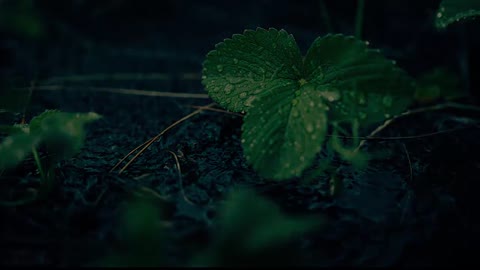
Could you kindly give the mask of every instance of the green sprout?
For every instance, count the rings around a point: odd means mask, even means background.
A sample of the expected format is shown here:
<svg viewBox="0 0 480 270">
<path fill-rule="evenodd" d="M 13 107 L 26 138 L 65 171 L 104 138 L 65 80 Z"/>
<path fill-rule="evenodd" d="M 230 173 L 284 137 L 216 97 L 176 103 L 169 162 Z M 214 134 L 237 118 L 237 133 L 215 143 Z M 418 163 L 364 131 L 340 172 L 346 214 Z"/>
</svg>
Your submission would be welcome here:
<svg viewBox="0 0 480 270">
<path fill-rule="evenodd" d="M 9 126 L 0 126 L 0 132 L 10 134 L 0 144 L 0 172 L 16 167 L 32 153 L 36 165 L 41 177 L 41 195 L 45 195 L 52 188 L 54 176 L 54 169 L 57 162 L 61 160 L 70 158 L 79 152 L 84 142 L 85 136 L 84 125 L 93 121 L 98 120 L 101 116 L 93 112 L 87 113 L 70 113 L 53 110 L 48 110 L 33 118 L 28 124 Z M 42 162 L 37 149 L 43 145 L 49 154 L 49 158 L 46 171 Z"/>
</svg>

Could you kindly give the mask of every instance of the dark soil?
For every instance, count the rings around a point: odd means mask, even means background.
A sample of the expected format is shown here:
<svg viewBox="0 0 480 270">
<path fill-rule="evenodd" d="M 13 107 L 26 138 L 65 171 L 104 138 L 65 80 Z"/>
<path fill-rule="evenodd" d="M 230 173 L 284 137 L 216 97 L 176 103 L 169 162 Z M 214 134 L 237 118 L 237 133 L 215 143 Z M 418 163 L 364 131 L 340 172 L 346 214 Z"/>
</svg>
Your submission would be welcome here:
<svg viewBox="0 0 480 270">
<path fill-rule="evenodd" d="M 410 136 L 452 129 L 458 130 L 414 139 L 369 141 L 364 150 L 376 154 L 365 170 L 355 171 L 350 165 L 335 159 L 332 163 L 338 167 L 346 188 L 335 199 L 329 195 L 328 175 L 320 175 L 308 184 L 296 179 L 283 182 L 273 182 L 260 178 L 245 162 L 240 142 L 241 116 L 215 112 L 204 112 L 178 125 L 155 143 L 122 174 L 108 171 L 131 150 L 195 109 L 188 106 L 210 104 L 210 99 L 183 99 L 129 95 L 93 91 L 88 87 L 107 87 L 190 93 L 205 93 L 200 83 L 201 64 L 206 53 L 218 42 L 244 29 L 258 26 L 284 28 L 293 34 L 304 50 L 316 36 L 325 34 L 327 30 L 318 15 L 316 4 L 297 1 L 256 1 L 232 3 L 221 1 L 164 1 L 139 3 L 135 1 L 55 1 L 37 3 L 49 33 L 42 38 L 33 40 L 4 33 L 0 45 L 9 62 L 1 66 L 2 78 L 14 78 L 24 87 L 32 81 L 74 87 L 51 91 L 34 90 L 27 112 L 27 119 L 49 108 L 72 112 L 98 112 L 103 119 L 87 126 L 86 144 L 79 154 L 57 165 L 55 188 L 45 200 L 19 207 L 0 207 L 0 265 L 11 266 L 39 265 L 46 266 L 70 266 L 91 264 L 120 249 L 128 251 L 119 224 L 122 211 L 127 203 L 137 198 L 152 199 L 162 210 L 164 219 L 172 224 L 165 228 L 165 248 L 160 255 L 164 265 L 187 265 L 190 259 L 208 246 L 215 229 L 216 210 L 228 192 L 241 187 L 249 187 L 278 204 L 286 213 L 326 217 L 327 224 L 301 241 L 301 265 L 330 266 L 453 266 L 479 263 L 474 256 L 480 241 L 480 219 L 475 211 L 480 183 L 480 133 L 478 121 L 480 115 L 459 110 L 446 110 L 414 115 L 398 121 L 382 132 L 382 136 Z M 430 25 L 439 1 L 400 1 L 396 4 L 386 4 L 381 1 L 367 1 L 365 38 L 415 76 L 435 66 L 449 66 L 461 76 L 463 84 L 476 97 L 476 82 L 471 78 L 479 64 L 465 51 L 479 44 L 478 38 L 471 38 L 475 26 L 455 26 L 439 33 Z M 19 195 L 25 187 L 38 185 L 39 177 L 32 160 L 28 158 L 18 170 L 2 174 L 2 199 Z M 169 79 L 156 80 L 47 81 L 53 77 L 86 74 L 148 73 L 165 73 Z M 326 1 L 336 31 L 351 34 L 354 15 L 353 1 Z M 181 167 L 182 190 L 175 160 L 169 150 L 178 156 Z M 193 74 L 194 79 L 185 79 L 185 74 Z M 182 191 L 193 204 L 186 203 Z"/>
</svg>

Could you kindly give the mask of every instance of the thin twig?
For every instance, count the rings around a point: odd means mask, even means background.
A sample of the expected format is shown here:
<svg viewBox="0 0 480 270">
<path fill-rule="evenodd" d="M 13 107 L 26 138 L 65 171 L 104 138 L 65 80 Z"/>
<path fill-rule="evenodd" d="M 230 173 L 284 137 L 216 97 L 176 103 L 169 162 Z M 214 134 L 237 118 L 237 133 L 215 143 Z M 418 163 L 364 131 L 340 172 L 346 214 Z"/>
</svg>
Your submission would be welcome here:
<svg viewBox="0 0 480 270">
<path fill-rule="evenodd" d="M 183 179 L 180 164 L 178 157 L 173 151 L 168 150 L 173 156 L 175 160 L 178 174 L 179 180 L 179 185 L 180 191 L 183 197 L 186 202 L 192 205 L 196 205 L 186 196 L 183 185 Z"/>
<path fill-rule="evenodd" d="M 406 154 L 407 159 L 408 161 L 410 173 L 410 183 L 414 182 L 413 181 L 413 170 L 411 161 L 408 150 L 407 149 L 405 144 L 403 142 L 402 144 L 403 148 Z"/>
<path fill-rule="evenodd" d="M 223 113 L 228 114 L 234 115 L 242 117 L 244 116 L 244 114 L 233 112 L 228 111 L 226 110 L 214 108 L 209 108 L 204 110 L 219 112 Z M 201 108 L 201 106 L 193 105 L 189 105 L 186 107 L 197 108 Z"/>
<path fill-rule="evenodd" d="M 363 139 L 355 150 L 355 152 L 359 151 L 362 146 L 366 143 L 367 139 L 370 139 L 387 127 L 396 120 L 408 116 L 415 114 L 446 109 L 451 108 L 466 110 L 476 111 L 480 112 L 480 107 L 450 102 L 446 102 L 446 103 L 410 110 L 388 119 L 381 125 L 371 132 L 367 137 L 368 138 Z M 431 136 L 430 133 L 426 135 Z M 403 137 L 404 139 L 409 137 Z M 385 139 L 387 138 L 382 138 Z"/>
<path fill-rule="evenodd" d="M 182 98 L 205 99 L 211 98 L 207 95 L 209 94 L 189 93 L 166 92 L 134 89 L 113 88 L 103 87 L 79 86 L 73 86 L 51 85 L 45 85 L 41 86 L 37 86 L 35 89 L 45 91 L 51 91 L 68 90 L 79 89 L 87 91 L 91 91 L 106 92 L 118 94 L 133 95 L 160 97 Z M 19 90 L 29 90 L 26 88 L 16 88 Z"/>
<path fill-rule="evenodd" d="M 372 137 L 371 135 L 367 136 L 357 136 L 359 137 L 354 136 L 332 135 L 328 134 L 327 137 L 336 137 L 346 139 L 352 139 L 373 140 L 401 140 L 416 139 L 434 136 L 436 135 L 458 131 L 468 129 L 473 127 L 464 127 L 462 128 L 455 128 L 438 131 L 434 132 L 421 134 L 417 135 L 407 136 L 400 136 L 386 137 L 374 136 Z"/>
<path fill-rule="evenodd" d="M 113 167 L 115 168 L 129 156 L 134 153 L 136 149 L 142 148 L 132 159 L 128 161 L 126 165 L 120 169 L 119 174 L 120 174 L 129 167 L 130 164 L 135 160 L 149 147 L 156 141 L 164 134 L 171 129 L 186 120 L 200 113 L 206 109 L 204 108 L 209 108 L 215 105 L 215 103 L 211 103 L 198 109 L 191 113 L 183 117 L 172 124 L 165 129 L 161 132 L 152 138 L 148 140 L 141 145 L 137 147 L 133 150 L 117 164 Z"/>
<path fill-rule="evenodd" d="M 197 73 L 189 72 L 191 73 L 185 72 L 187 73 L 182 73 L 178 76 L 166 73 L 124 73 L 102 74 L 89 74 L 79 75 L 59 76 L 46 79 L 44 82 L 53 82 L 57 81 L 66 82 L 83 82 L 88 81 L 121 80 L 171 80 L 178 77 L 182 80 L 201 80 L 201 74 Z"/>
<path fill-rule="evenodd" d="M 126 159 L 135 152 L 139 149 L 145 145 L 150 142 L 151 139 L 143 143 L 136 147 L 132 150 L 130 152 L 117 162 L 115 166 L 111 168 L 110 173 L 114 171 L 118 166 L 122 164 L 125 159 Z"/>
<path fill-rule="evenodd" d="M 35 80 L 31 81 L 31 84 L 28 91 L 28 95 L 26 99 L 25 107 L 24 108 L 22 117 L 21 122 L 21 124 L 25 124 L 26 122 L 26 116 L 29 104 L 31 102 L 31 98 L 35 87 Z"/>
</svg>

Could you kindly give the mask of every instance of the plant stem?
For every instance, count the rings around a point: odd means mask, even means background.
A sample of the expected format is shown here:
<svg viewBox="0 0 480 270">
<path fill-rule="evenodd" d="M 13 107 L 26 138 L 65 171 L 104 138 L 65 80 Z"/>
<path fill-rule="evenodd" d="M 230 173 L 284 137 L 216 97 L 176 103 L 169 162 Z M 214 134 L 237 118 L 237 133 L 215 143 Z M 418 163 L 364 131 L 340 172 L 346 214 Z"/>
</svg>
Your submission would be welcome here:
<svg viewBox="0 0 480 270">
<path fill-rule="evenodd" d="M 326 8 L 324 0 L 319 0 L 319 1 L 321 16 L 326 27 L 328 33 L 333 33 L 334 31 L 330 18 L 327 8 Z"/>
<path fill-rule="evenodd" d="M 371 132 L 367 137 L 360 141 L 360 143 L 354 151 L 358 152 L 362 146 L 366 143 L 367 139 L 371 138 L 375 138 L 375 135 L 382 131 L 396 120 L 401 118 L 415 114 L 427 112 L 432 111 L 436 111 L 451 108 L 470 111 L 480 112 L 480 107 L 452 102 L 448 102 L 444 103 L 426 107 L 409 110 L 405 112 L 388 119 L 381 125 Z"/>
<path fill-rule="evenodd" d="M 355 36 L 357 39 L 361 39 L 362 37 L 363 22 L 364 16 L 364 12 L 365 0 L 358 0 L 356 12 L 355 34 Z"/>
<path fill-rule="evenodd" d="M 40 158 L 38 152 L 35 147 L 32 147 L 32 151 L 34 159 L 38 169 L 41 176 L 42 181 L 46 181 L 46 176 L 42 166 Z"/>
</svg>

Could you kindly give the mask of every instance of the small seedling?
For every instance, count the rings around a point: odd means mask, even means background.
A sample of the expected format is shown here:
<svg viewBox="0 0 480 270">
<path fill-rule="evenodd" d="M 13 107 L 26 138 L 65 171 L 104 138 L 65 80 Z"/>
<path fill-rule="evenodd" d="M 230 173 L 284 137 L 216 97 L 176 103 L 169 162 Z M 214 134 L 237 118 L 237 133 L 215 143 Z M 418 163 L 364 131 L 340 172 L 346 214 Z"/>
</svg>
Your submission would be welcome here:
<svg viewBox="0 0 480 270">
<path fill-rule="evenodd" d="M 9 126 L 0 126 L 0 132 L 9 134 L 0 145 L 0 172 L 15 167 L 32 153 L 38 170 L 41 176 L 41 188 L 39 196 L 45 195 L 52 187 L 54 176 L 54 169 L 57 162 L 61 160 L 70 158 L 79 152 L 84 142 L 85 136 L 84 125 L 91 122 L 99 119 L 100 115 L 92 112 L 88 113 L 70 113 L 53 110 L 48 110 L 33 118 L 29 124 L 25 124 Z M 42 163 L 37 149 L 43 146 L 48 151 L 49 157 L 46 166 Z"/>
</svg>

